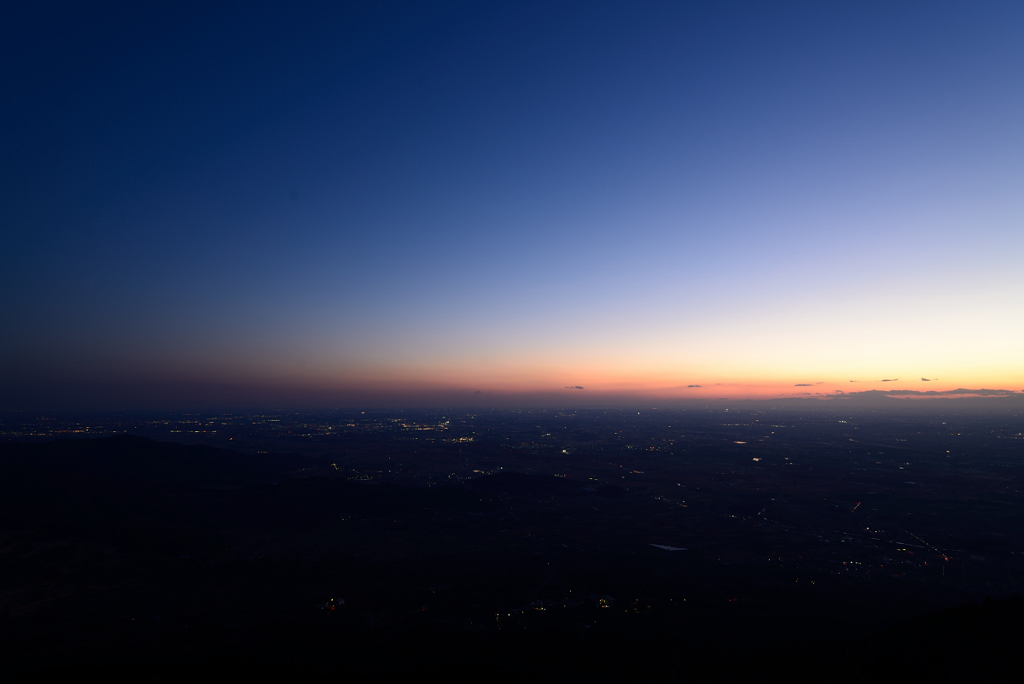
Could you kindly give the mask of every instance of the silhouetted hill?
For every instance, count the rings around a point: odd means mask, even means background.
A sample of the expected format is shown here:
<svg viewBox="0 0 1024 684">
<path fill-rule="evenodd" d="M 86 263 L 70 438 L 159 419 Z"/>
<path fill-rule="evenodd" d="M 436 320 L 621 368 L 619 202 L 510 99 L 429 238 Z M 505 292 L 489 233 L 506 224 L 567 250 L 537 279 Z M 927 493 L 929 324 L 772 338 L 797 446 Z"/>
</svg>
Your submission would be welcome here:
<svg viewBox="0 0 1024 684">
<path fill-rule="evenodd" d="M 191 447 L 126 436 L 90 440 L 65 440 L 41 444 L 0 444 L 0 529 L 29 531 L 78 544 L 85 542 L 108 544 L 123 552 L 169 555 L 191 554 L 222 548 L 217 497 L 224 497 L 211 488 L 238 487 L 269 482 L 287 472 L 289 464 L 260 461 L 234 452 L 208 447 Z"/>
<path fill-rule="evenodd" d="M 209 446 L 190 446 L 156 441 L 128 435 L 118 435 L 106 438 L 86 440 L 62 440 L 38 444 L 0 444 L 0 467 L 52 474 L 78 475 L 104 480 L 165 485 L 216 486 L 238 486 L 270 482 L 299 466 L 294 460 L 282 457 L 259 458 Z"/>
<path fill-rule="evenodd" d="M 133 550 L 160 548 L 168 553 L 193 552 L 188 539 L 198 536 L 204 540 L 190 543 L 203 548 L 224 528 L 250 528 L 271 525 L 307 529 L 336 525 L 340 516 L 355 515 L 385 517 L 416 515 L 426 512 L 480 510 L 487 504 L 472 492 L 449 486 L 426 489 L 385 483 L 371 484 L 326 477 L 287 477 L 297 464 L 308 465 L 308 460 L 283 457 L 258 458 L 218 448 L 177 445 L 124 435 L 94 440 L 64 440 L 41 444 L 0 444 L 0 529 L 43 529 L 49 533 L 98 541 Z"/>
</svg>

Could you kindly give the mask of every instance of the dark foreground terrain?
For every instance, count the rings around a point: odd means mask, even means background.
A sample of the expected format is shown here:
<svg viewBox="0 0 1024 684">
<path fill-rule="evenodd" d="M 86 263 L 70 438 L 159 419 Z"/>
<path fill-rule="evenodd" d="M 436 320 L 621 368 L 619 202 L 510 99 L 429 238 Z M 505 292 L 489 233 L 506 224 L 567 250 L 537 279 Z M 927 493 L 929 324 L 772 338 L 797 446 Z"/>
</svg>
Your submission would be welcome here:
<svg viewBox="0 0 1024 684">
<path fill-rule="evenodd" d="M 27 681 L 97 675 L 108 681 L 350 679 L 429 675 L 502 681 L 562 677 L 693 681 L 1018 680 L 1024 660 L 1024 523 L 1021 493 L 1024 451 L 1018 416 L 804 416 L 743 412 L 616 414 L 595 411 L 462 415 L 367 415 L 192 418 L 160 424 L 178 444 L 130 435 L 52 440 L 40 431 L 0 446 L 0 637 L 3 678 Z M 118 429 L 159 438 L 155 423 L 135 421 Z"/>
</svg>

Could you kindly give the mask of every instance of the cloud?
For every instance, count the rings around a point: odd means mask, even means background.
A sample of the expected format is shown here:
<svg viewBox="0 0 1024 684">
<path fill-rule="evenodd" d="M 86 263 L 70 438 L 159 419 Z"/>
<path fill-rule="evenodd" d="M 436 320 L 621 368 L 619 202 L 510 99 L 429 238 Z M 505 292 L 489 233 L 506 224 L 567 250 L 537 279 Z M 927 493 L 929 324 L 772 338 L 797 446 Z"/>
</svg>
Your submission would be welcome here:
<svg viewBox="0 0 1024 684">
<path fill-rule="evenodd" d="M 702 386 L 697 384 L 696 384 L 692 384 L 687 386 L 689 388 L 699 388 Z"/>
<path fill-rule="evenodd" d="M 585 388 L 582 386 L 566 386 L 565 389 L 583 390 Z"/>
<path fill-rule="evenodd" d="M 813 386 L 813 383 L 799 383 L 794 385 L 796 387 L 808 387 Z"/>
<path fill-rule="evenodd" d="M 913 390 L 872 390 L 847 393 L 834 398 L 852 399 L 861 398 L 951 398 L 1021 396 L 1024 391 L 1019 393 L 1015 390 L 982 388 L 978 389 L 958 388 L 951 390 L 940 391 L 932 390 L 923 391 Z"/>
<path fill-rule="evenodd" d="M 476 394 L 480 394 L 483 393 L 479 390 L 477 390 L 473 393 Z"/>
<path fill-rule="evenodd" d="M 849 382 L 854 383 L 860 382 L 862 381 L 856 380 L 849 380 Z"/>
<path fill-rule="evenodd" d="M 891 379 L 887 378 L 888 379 L 882 379 L 881 382 L 892 382 L 897 381 L 900 379 L 898 378 Z"/>
<path fill-rule="evenodd" d="M 934 380 L 938 380 L 937 378 L 933 379 L 925 378 L 923 377 L 922 376 L 921 381 L 925 382 L 929 382 Z"/>
</svg>

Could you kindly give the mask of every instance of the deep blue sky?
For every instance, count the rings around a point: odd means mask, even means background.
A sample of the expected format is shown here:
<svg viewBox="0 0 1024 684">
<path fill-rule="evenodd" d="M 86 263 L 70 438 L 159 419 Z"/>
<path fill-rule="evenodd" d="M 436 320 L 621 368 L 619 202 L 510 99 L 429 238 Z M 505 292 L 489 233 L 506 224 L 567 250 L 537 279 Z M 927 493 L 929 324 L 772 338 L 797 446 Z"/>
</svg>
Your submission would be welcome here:
<svg viewBox="0 0 1024 684">
<path fill-rule="evenodd" d="M 949 377 L 949 383 L 1022 383 L 1024 268 L 1024 3 L 350 3 L 341 7 L 286 3 L 176 4 L 36 6 L 0 14 L 3 104 L 0 114 L 0 295 L 4 325 L 0 369 L 10 407 L 26 396 L 91 404 L 108 384 L 132 388 L 132 401 L 150 400 L 167 386 L 252 387 L 266 401 L 315 387 L 318 397 L 441 387 L 495 392 L 542 391 L 581 383 L 611 392 L 721 381 L 755 388 L 905 375 Z"/>
</svg>

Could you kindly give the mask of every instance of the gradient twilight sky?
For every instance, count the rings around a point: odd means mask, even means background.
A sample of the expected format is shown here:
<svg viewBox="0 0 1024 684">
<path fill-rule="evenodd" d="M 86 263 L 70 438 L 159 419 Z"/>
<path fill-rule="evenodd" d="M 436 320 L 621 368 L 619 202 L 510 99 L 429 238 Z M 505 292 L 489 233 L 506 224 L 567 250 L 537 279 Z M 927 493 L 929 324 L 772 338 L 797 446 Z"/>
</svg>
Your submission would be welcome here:
<svg viewBox="0 0 1024 684">
<path fill-rule="evenodd" d="M 85 408 L 177 402 L 409 403 L 538 397 L 561 401 L 612 401 L 616 396 L 740 397 L 880 389 L 1024 388 L 1024 4 L 1019 2 L 679 3 L 280 3 L 174 3 L 2 9 L 3 106 L 0 110 L 0 377 L 6 407 L 46 401 Z"/>
</svg>

